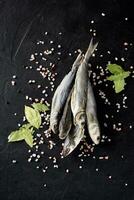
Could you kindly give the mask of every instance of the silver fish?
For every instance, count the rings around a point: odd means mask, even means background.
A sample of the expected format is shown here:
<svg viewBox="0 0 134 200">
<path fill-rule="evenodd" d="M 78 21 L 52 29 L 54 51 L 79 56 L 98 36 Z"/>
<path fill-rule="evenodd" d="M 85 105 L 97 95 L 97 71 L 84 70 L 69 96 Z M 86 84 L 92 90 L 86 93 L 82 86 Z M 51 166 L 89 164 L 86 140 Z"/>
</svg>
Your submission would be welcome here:
<svg viewBox="0 0 134 200">
<path fill-rule="evenodd" d="M 82 62 L 77 71 L 75 81 L 74 88 L 71 99 L 71 107 L 74 119 L 74 124 L 76 125 L 78 124 L 80 129 L 84 129 L 86 121 L 86 109 L 87 95 L 88 77 L 88 63 L 89 59 L 96 48 L 98 44 L 99 43 L 93 44 L 93 39 L 91 39 L 89 46 Z"/>
<path fill-rule="evenodd" d="M 58 132 L 58 126 L 59 116 L 62 110 L 67 98 L 72 86 L 72 83 L 76 74 L 76 72 L 80 64 L 82 57 L 81 52 L 80 52 L 75 61 L 70 72 L 66 75 L 60 84 L 57 88 L 54 94 L 52 101 L 51 109 L 50 120 L 50 128 L 54 133 Z"/>
<path fill-rule="evenodd" d="M 87 99 L 86 111 L 87 121 L 87 125 L 89 133 L 90 136 L 92 140 L 95 144 L 99 144 L 100 140 L 100 128 L 99 123 L 97 117 L 97 110 L 96 103 L 94 95 L 90 81 L 88 79 L 88 84 Z"/>
<path fill-rule="evenodd" d="M 62 154 L 64 157 L 68 156 L 78 145 L 84 136 L 84 130 L 79 128 L 79 126 L 77 125 L 75 126 L 73 126 L 69 134 L 68 136 L 67 134 L 67 136 L 64 143 Z"/>
<path fill-rule="evenodd" d="M 71 103 L 71 96 L 73 89 L 72 89 L 67 99 L 64 109 L 63 114 L 60 121 L 59 126 L 59 138 L 61 139 L 65 139 L 69 132 L 70 132 L 72 125 L 72 115 L 70 101 Z"/>
</svg>

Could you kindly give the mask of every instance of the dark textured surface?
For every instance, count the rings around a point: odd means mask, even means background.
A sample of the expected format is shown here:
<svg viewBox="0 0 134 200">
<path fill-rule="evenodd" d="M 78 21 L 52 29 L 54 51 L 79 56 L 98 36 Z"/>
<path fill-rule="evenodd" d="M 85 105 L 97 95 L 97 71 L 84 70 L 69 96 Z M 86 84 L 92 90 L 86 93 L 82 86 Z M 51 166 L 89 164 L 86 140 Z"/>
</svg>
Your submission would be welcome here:
<svg viewBox="0 0 134 200">
<path fill-rule="evenodd" d="M 129 129 L 129 123 L 133 124 L 134 114 L 133 79 L 130 79 L 125 91 L 128 97 L 128 109 L 117 114 L 115 120 L 123 122 L 123 134 L 115 134 L 112 130 L 112 121 L 108 123 L 108 128 L 101 131 L 111 136 L 112 140 L 110 144 L 101 145 L 97 147 L 94 153 L 95 156 L 108 154 L 111 158 L 107 161 L 103 161 L 96 159 L 86 158 L 81 170 L 78 168 L 79 162 L 75 153 L 61 162 L 60 169 L 56 170 L 51 167 L 45 176 L 35 168 L 35 163 L 27 163 L 28 156 L 27 147 L 24 143 L 16 144 L 7 144 L 7 138 L 10 132 L 16 128 L 18 123 L 22 121 L 23 108 L 25 103 L 25 95 L 40 98 L 42 95 L 37 89 L 27 87 L 27 80 L 31 78 L 40 81 L 40 77 L 33 71 L 26 72 L 23 66 L 28 64 L 28 60 L 31 54 L 36 51 L 35 41 L 42 37 L 42 34 L 47 30 L 50 34 L 50 38 L 57 41 L 56 36 L 59 31 L 63 32 L 63 37 L 60 42 L 65 47 L 65 51 L 57 68 L 58 74 L 57 85 L 69 69 L 70 65 L 74 59 L 67 56 L 67 52 L 72 51 L 78 48 L 86 50 L 90 36 L 89 32 L 90 26 L 90 20 L 94 19 L 99 43 L 98 53 L 105 53 L 109 48 L 112 53 L 108 58 L 106 54 L 101 60 L 98 56 L 92 63 L 104 66 L 108 60 L 112 60 L 116 56 L 125 56 L 126 60 L 124 65 L 126 69 L 134 63 L 134 52 L 132 46 L 126 54 L 122 50 L 121 44 L 125 41 L 134 42 L 133 2 L 131 1 L 104 0 L 100 1 L 83 0 L 65 1 L 40 1 L 25 0 L 21 1 L 13 0 L 2 1 L 0 3 L 0 200 L 40 200 L 44 199 L 53 200 L 90 200 L 88 199 L 99 200 L 111 199 L 118 200 L 134 200 L 134 131 Z M 104 120 L 103 112 L 109 113 L 115 112 L 112 107 L 104 106 L 102 100 L 97 98 L 98 109 L 99 118 L 102 124 Z M 113 103 L 120 99 L 120 95 L 116 95 L 109 88 L 106 92 Z M 12 87 L 10 83 L 14 73 L 18 77 L 16 86 Z M 68 176 L 64 173 L 66 168 L 72 169 Z M 106 13 L 106 18 L 101 16 L 102 11 Z M 13 159 L 17 160 L 16 164 L 11 163 Z M 19 113 L 16 117 L 12 114 L 15 112 Z M 107 179 L 109 175 L 113 176 L 111 180 Z M 43 183 L 47 183 L 47 188 L 43 187 Z M 95 92 L 96 98 L 97 96 L 97 86 Z M 94 170 L 99 167 L 98 173 Z M 120 157 L 124 154 L 124 160 Z M 128 21 L 123 20 L 128 17 Z M 45 157 L 42 162 L 46 162 Z M 125 183 L 129 184 L 125 188 Z M 52 94 L 49 95 L 51 100 Z M 45 81 L 41 84 L 45 84 Z"/>
</svg>

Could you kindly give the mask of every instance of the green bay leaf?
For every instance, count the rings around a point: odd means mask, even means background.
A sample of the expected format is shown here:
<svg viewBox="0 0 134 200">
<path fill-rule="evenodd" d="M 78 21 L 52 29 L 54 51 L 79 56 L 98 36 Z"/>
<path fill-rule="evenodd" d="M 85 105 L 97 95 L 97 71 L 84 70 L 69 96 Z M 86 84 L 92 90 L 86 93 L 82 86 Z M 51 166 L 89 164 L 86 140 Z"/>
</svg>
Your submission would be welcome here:
<svg viewBox="0 0 134 200">
<path fill-rule="evenodd" d="M 38 103 L 34 103 L 32 104 L 33 108 L 34 108 L 40 112 L 45 112 L 49 110 L 48 106 L 44 105 L 46 104 Z"/>
<path fill-rule="evenodd" d="M 27 131 L 26 135 L 25 133 L 25 138 L 24 138 L 26 143 L 31 147 L 33 147 L 33 136 L 31 132 L 29 131 Z"/>
<path fill-rule="evenodd" d="M 113 74 L 110 76 L 106 78 L 108 79 L 106 80 L 113 81 L 114 85 L 115 92 L 117 93 L 121 92 L 124 88 L 125 84 L 125 78 L 127 78 L 130 74 L 130 72 L 128 71 L 124 71 L 124 69 L 120 66 L 116 64 L 109 64 L 107 67 L 107 69 Z"/>
<path fill-rule="evenodd" d="M 130 72 L 129 71 L 125 71 L 125 72 L 115 75 L 112 75 L 107 78 L 107 80 L 114 81 L 118 81 L 119 79 L 123 79 L 127 78 L 130 74 Z"/>
<path fill-rule="evenodd" d="M 19 128 L 21 129 L 25 128 L 23 129 L 28 129 L 32 126 L 30 125 L 32 124 L 28 123 L 23 125 Z"/>
<path fill-rule="evenodd" d="M 8 137 L 8 142 L 14 142 L 24 140 L 24 136 L 25 138 L 24 134 L 24 130 L 19 130 L 21 129 L 11 132 L 9 136 Z"/>
<path fill-rule="evenodd" d="M 107 68 L 112 74 L 118 74 L 124 72 L 123 68 L 119 65 L 115 64 L 109 64 L 108 63 Z"/>
<path fill-rule="evenodd" d="M 118 93 L 122 91 L 123 89 L 124 91 L 125 81 L 124 79 L 121 79 L 119 80 L 114 81 L 115 92 Z"/>
<path fill-rule="evenodd" d="M 41 123 L 41 118 L 40 114 L 37 110 L 32 108 L 28 106 L 25 106 L 25 115 L 28 122 L 34 127 L 38 129 L 40 127 Z"/>
</svg>

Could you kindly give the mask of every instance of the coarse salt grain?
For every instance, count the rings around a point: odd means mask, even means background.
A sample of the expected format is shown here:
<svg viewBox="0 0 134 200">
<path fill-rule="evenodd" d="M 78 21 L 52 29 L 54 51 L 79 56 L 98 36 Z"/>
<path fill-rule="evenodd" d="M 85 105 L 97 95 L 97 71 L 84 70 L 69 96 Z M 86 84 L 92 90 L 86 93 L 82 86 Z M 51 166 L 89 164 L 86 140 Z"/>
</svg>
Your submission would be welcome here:
<svg viewBox="0 0 134 200">
<path fill-rule="evenodd" d="M 14 165 L 17 161 L 16 160 L 12 160 L 12 162 Z"/>
<path fill-rule="evenodd" d="M 35 58 L 34 54 L 31 54 L 30 61 L 36 60 L 35 59 Z"/>
<path fill-rule="evenodd" d="M 69 173 L 69 169 L 66 169 L 66 173 Z"/>
<path fill-rule="evenodd" d="M 17 83 L 15 81 L 11 81 L 11 85 L 13 86 Z"/>
<path fill-rule="evenodd" d="M 122 61 L 124 62 L 125 60 L 126 59 L 122 57 L 121 60 Z"/>
<path fill-rule="evenodd" d="M 36 154 L 34 153 L 33 152 L 32 157 L 36 157 Z"/>
<path fill-rule="evenodd" d="M 115 58 L 116 62 L 118 59 L 116 56 Z"/>
<path fill-rule="evenodd" d="M 13 75 L 12 78 L 15 79 L 18 77 L 15 75 Z"/>
<path fill-rule="evenodd" d="M 101 13 L 102 16 L 105 16 L 105 13 Z"/>
<path fill-rule="evenodd" d="M 28 162 L 31 162 L 31 158 L 30 159 L 29 157 Z"/>
<path fill-rule="evenodd" d="M 37 155 L 38 160 L 40 157 L 40 155 Z"/>
</svg>

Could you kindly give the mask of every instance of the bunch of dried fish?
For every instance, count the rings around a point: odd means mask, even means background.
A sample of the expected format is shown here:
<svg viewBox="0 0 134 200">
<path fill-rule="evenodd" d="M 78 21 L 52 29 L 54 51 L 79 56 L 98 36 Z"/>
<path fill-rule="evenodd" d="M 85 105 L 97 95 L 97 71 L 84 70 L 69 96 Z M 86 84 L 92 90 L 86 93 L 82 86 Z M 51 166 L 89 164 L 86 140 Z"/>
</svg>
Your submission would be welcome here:
<svg viewBox="0 0 134 200">
<path fill-rule="evenodd" d="M 100 129 L 97 117 L 96 104 L 91 84 L 88 75 L 88 62 L 92 54 L 99 43 L 93 44 L 93 39 L 91 39 L 89 46 L 85 55 L 80 52 L 73 65 L 71 70 L 64 78 L 60 84 L 57 88 L 54 94 L 52 101 L 50 119 L 50 129 L 55 133 L 59 133 L 59 139 L 65 139 L 63 147 L 63 155 L 66 156 L 70 154 L 77 146 L 83 138 L 85 130 L 85 125 L 87 124 L 88 131 L 90 136 L 92 140 L 95 144 L 99 144 L 100 140 Z"/>
</svg>

